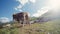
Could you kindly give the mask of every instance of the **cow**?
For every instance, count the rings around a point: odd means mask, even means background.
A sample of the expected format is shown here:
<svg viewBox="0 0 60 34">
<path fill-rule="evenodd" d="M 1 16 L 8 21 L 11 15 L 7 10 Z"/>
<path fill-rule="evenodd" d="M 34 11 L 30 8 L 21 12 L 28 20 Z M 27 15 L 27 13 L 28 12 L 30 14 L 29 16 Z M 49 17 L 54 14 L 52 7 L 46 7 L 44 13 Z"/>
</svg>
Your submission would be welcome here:
<svg viewBox="0 0 60 34">
<path fill-rule="evenodd" d="M 21 13 L 13 14 L 13 20 L 19 22 L 17 23 L 23 24 L 24 27 L 24 24 L 30 24 L 29 21 L 29 16 L 28 12 L 19 12 Z"/>
</svg>

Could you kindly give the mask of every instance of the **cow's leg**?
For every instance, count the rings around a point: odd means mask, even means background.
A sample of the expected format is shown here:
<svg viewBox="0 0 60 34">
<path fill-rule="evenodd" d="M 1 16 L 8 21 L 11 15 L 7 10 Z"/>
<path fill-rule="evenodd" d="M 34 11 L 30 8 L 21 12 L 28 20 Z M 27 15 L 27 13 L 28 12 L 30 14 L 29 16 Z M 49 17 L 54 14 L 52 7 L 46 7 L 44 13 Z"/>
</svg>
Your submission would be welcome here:
<svg viewBox="0 0 60 34">
<path fill-rule="evenodd" d="M 13 23 L 14 22 L 17 20 L 13 19 Z"/>
<path fill-rule="evenodd" d="M 21 26 L 21 20 L 20 20 L 18 22 Z"/>
<path fill-rule="evenodd" d="M 30 20 L 27 21 L 30 26 L 32 24 L 28 21 Z"/>
<path fill-rule="evenodd" d="M 23 24 L 23 28 L 26 22 L 24 19 Z"/>
<path fill-rule="evenodd" d="M 27 23 L 26 19 L 23 19 L 23 26 L 27 24 Z"/>
<path fill-rule="evenodd" d="M 24 13 L 23 16 L 23 28 L 25 24 L 26 23 L 25 18 L 26 20 L 25 15 Z"/>
</svg>

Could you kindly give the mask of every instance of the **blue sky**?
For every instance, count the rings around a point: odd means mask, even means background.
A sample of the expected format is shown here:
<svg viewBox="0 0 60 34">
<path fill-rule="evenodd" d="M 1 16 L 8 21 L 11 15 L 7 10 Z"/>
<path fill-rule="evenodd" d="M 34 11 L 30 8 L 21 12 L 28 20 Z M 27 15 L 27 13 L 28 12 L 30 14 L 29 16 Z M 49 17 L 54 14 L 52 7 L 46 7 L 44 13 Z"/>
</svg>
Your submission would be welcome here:
<svg viewBox="0 0 60 34">
<path fill-rule="evenodd" d="M 16 7 L 19 3 L 14 0 L 0 0 L 0 17 L 3 17 L 12 18 L 12 14 L 17 10 L 12 9 L 15 7 Z"/>
<path fill-rule="evenodd" d="M 25 11 L 30 13 L 31 18 L 32 16 L 37 17 L 41 16 L 42 15 L 48 11 L 49 10 L 57 8 L 60 6 L 60 0 L 0 0 L 0 21 L 4 21 L 5 18 L 6 21 L 10 20 L 12 20 L 12 15 L 15 13 L 21 12 L 25 12 Z M 6 19 L 7 19 L 8 20 L 6 20 Z"/>
<path fill-rule="evenodd" d="M 37 10 L 39 7 L 36 6 L 39 5 L 39 4 L 36 5 L 35 2 L 37 2 L 35 0 L 32 2 L 32 0 L 27 3 L 25 3 L 23 2 L 23 4 L 22 3 L 21 4 L 19 0 L 16 1 L 16 0 L 0 0 L 0 18 L 3 18 L 4 19 L 4 18 L 9 18 L 9 19 L 12 19 L 12 16 L 14 13 L 21 12 L 21 11 L 26 11 L 29 12 L 31 15 L 36 12 L 35 11 L 37 11 Z M 20 6 L 20 5 L 22 6 L 22 8 L 17 8 L 18 6 Z M 15 7 L 17 10 L 15 10 Z M 35 1 L 35 2 L 34 1 Z M 23 4 L 24 4 L 24 5 Z"/>
</svg>

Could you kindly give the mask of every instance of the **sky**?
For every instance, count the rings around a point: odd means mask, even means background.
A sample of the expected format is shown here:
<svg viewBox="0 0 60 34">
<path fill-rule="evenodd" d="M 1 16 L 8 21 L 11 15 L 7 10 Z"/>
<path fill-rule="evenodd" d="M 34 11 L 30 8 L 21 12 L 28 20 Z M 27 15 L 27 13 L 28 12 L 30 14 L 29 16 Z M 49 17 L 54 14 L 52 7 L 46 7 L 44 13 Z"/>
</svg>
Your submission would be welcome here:
<svg viewBox="0 0 60 34">
<path fill-rule="evenodd" d="M 0 0 L 0 22 L 8 22 L 14 19 L 12 19 L 12 15 L 15 13 L 22 12 L 29 12 L 31 17 L 38 17 L 44 14 L 50 10 L 58 10 L 56 9 L 60 8 L 60 0 Z"/>
</svg>

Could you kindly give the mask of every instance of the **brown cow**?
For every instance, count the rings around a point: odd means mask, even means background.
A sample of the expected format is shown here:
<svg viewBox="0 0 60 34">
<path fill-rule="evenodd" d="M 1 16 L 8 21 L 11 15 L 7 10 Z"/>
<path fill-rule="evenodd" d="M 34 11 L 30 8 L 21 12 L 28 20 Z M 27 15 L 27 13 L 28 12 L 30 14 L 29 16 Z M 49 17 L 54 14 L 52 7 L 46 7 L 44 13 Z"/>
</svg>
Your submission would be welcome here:
<svg viewBox="0 0 60 34">
<path fill-rule="evenodd" d="M 29 17 L 28 12 L 19 12 L 21 13 L 13 14 L 13 20 L 15 21 L 19 21 L 17 22 L 24 25 L 25 24 L 30 24 L 29 21 Z"/>
</svg>

